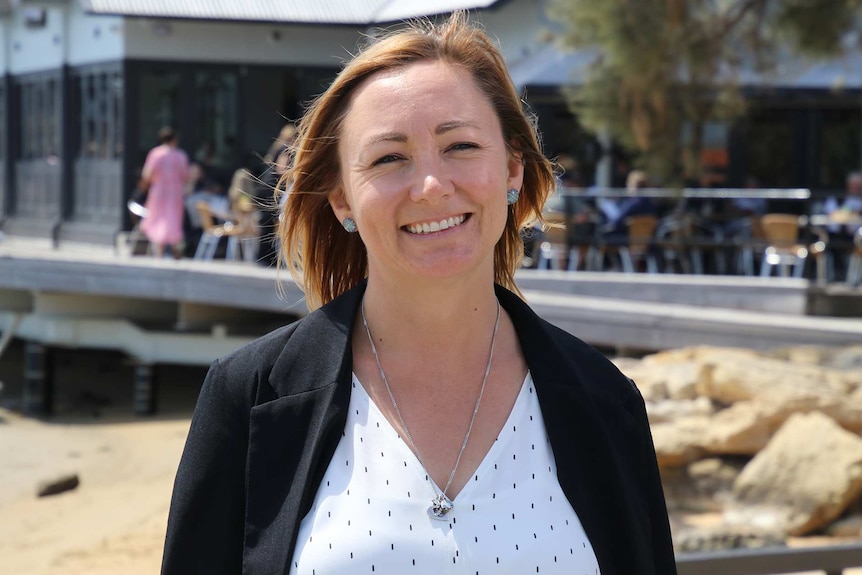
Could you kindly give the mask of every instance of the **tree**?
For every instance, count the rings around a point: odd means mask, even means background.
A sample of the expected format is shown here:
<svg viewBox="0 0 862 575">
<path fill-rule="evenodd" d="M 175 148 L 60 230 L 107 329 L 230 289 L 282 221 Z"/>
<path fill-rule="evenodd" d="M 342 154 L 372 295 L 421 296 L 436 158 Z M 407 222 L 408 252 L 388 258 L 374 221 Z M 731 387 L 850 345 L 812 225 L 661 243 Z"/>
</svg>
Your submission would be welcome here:
<svg viewBox="0 0 862 575">
<path fill-rule="evenodd" d="M 597 133 L 607 129 L 617 142 L 638 154 L 641 165 L 666 185 L 678 185 L 698 172 L 704 124 L 711 120 L 731 120 L 744 112 L 744 98 L 739 85 L 740 72 L 747 70 L 768 75 L 781 57 L 829 57 L 843 50 L 851 36 L 862 7 L 862 0 L 551 0 L 551 15 L 564 25 L 559 39 L 569 48 L 593 50 L 596 55 L 583 84 L 567 90 L 567 98 L 583 126 Z"/>
</svg>

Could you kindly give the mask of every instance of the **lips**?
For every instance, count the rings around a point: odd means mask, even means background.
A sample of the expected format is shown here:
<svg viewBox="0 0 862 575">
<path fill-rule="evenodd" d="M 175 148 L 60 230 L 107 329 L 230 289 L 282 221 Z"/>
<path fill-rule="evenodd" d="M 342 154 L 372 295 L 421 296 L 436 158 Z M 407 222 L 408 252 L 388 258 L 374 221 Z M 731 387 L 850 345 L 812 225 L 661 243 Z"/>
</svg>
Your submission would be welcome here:
<svg viewBox="0 0 862 575">
<path fill-rule="evenodd" d="M 408 233 L 422 235 L 442 231 L 462 224 L 467 218 L 467 214 L 463 214 L 436 221 L 413 224 L 410 224 L 404 227 Z"/>
</svg>

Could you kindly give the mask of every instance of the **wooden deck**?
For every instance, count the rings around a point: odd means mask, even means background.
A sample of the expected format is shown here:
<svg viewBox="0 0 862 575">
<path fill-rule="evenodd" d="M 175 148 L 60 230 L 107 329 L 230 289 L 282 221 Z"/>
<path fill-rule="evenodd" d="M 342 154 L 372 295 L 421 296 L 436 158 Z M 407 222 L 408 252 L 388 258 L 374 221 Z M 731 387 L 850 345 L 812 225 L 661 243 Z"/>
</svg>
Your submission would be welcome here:
<svg viewBox="0 0 862 575">
<path fill-rule="evenodd" d="M 0 242 L 0 328 L 4 333 L 15 327 L 15 336 L 56 346 L 112 347 L 151 362 L 205 363 L 274 327 L 305 315 L 303 295 L 287 273 L 243 263 L 157 260 L 146 257 L 121 256 L 104 247 L 78 246 L 55 250 L 49 246 L 17 240 Z M 805 280 L 770 278 L 593 273 L 522 270 L 517 282 L 536 311 L 553 323 L 595 345 L 648 351 L 700 344 L 762 348 L 811 344 L 841 345 L 862 344 L 862 319 L 808 316 L 814 299 L 826 297 L 822 289 L 813 287 Z M 843 302 L 862 302 L 862 291 L 843 291 Z M 173 341 L 168 347 L 157 342 Z"/>
</svg>

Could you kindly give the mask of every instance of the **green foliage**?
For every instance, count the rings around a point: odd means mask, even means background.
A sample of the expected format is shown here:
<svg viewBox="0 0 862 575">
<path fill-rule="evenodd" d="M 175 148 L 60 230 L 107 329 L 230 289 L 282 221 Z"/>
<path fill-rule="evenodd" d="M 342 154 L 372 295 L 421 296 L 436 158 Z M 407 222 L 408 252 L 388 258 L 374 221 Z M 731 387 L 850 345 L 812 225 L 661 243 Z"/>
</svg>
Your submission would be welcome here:
<svg viewBox="0 0 862 575">
<path fill-rule="evenodd" d="M 568 90 L 566 95 L 584 127 L 597 132 L 607 129 L 618 142 L 639 154 L 640 162 L 653 176 L 669 185 L 680 184 L 687 175 L 697 174 L 701 128 L 709 120 L 730 120 L 744 112 L 744 101 L 738 85 L 738 75 L 745 67 L 762 72 L 771 71 L 782 51 L 820 57 L 835 55 L 857 23 L 862 0 L 551 0 L 551 15 L 566 26 L 558 39 L 569 48 L 595 51 L 596 57 L 583 84 Z M 683 132 L 694 135 L 686 139 Z"/>
</svg>

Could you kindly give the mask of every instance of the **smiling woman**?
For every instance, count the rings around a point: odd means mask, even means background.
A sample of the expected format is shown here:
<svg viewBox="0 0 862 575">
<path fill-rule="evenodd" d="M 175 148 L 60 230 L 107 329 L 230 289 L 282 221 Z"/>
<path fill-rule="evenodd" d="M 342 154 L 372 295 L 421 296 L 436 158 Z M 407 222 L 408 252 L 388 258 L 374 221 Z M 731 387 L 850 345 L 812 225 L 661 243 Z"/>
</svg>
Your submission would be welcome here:
<svg viewBox="0 0 862 575">
<path fill-rule="evenodd" d="M 367 275 L 412 292 L 411 284 L 433 278 L 455 278 L 482 270 L 484 277 L 493 278 L 495 247 L 504 232 L 509 210 L 504 192 L 521 187 L 524 169 L 520 153 L 507 148 L 498 118 L 488 99 L 478 88 L 470 73 L 460 66 L 441 61 L 430 60 L 373 74 L 361 83 L 352 96 L 349 113 L 344 117 L 338 149 L 342 178 L 340 188 L 327 196 L 337 219 L 351 218 L 358 226 L 360 238 L 369 256 Z"/>
<path fill-rule="evenodd" d="M 292 165 L 280 186 L 289 191 L 280 228 L 283 261 L 304 288 L 311 314 L 214 363 L 204 384 L 177 477 L 165 551 L 163 573 L 439 573 L 512 572 L 666 575 L 675 572 L 666 511 L 643 402 L 635 386 L 598 352 L 536 316 L 517 294 L 514 276 L 522 250 L 520 231 L 537 219 L 554 186 L 553 169 L 540 150 L 534 125 L 524 112 L 498 48 L 458 12 L 441 24 L 417 23 L 375 42 L 351 60 L 301 121 Z"/>
</svg>

